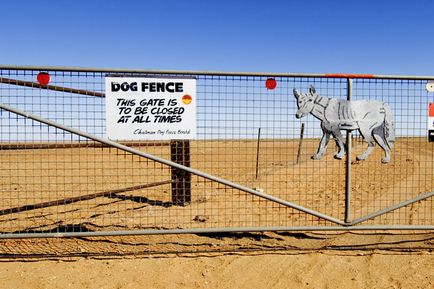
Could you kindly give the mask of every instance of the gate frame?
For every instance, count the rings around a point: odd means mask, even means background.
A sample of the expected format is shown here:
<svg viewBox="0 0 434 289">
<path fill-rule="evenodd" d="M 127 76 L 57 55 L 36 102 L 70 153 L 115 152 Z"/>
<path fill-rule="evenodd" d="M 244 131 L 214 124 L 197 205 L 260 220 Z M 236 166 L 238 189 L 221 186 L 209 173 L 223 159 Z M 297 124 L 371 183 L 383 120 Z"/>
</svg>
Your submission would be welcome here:
<svg viewBox="0 0 434 289">
<path fill-rule="evenodd" d="M 427 192 L 416 197 L 382 209 L 353 220 L 351 218 L 350 202 L 351 198 L 351 131 L 347 131 L 346 139 L 345 217 L 343 221 L 319 212 L 227 180 L 189 167 L 189 156 L 184 155 L 188 152 L 188 144 L 182 144 L 180 148 L 175 147 L 180 144 L 175 142 L 171 146 L 172 150 L 183 152 L 180 159 L 167 160 L 110 140 L 98 137 L 90 134 L 14 108 L 0 103 L 0 108 L 13 113 L 95 141 L 169 166 L 172 168 L 172 182 L 175 186 L 172 192 L 176 191 L 176 184 L 182 187 L 190 183 L 190 173 L 256 196 L 305 213 L 333 223 L 339 226 L 258 227 L 181 229 L 117 231 L 85 232 L 45 233 L 10 233 L 0 234 L 0 238 L 80 237 L 85 236 L 107 236 L 175 234 L 242 232 L 289 231 L 344 231 L 367 230 L 434 230 L 434 225 L 368 225 L 356 226 L 357 224 L 434 196 L 434 192 Z M 434 76 L 377 75 L 371 74 L 316 74 L 282 73 L 236 72 L 196 71 L 161 70 L 123 69 L 109 69 L 87 68 L 42 66 L 8 66 L 0 65 L 0 70 L 21 70 L 44 71 L 120 73 L 161 74 L 205 75 L 228 76 L 284 77 L 327 78 L 347 78 L 347 100 L 351 100 L 352 94 L 352 79 L 379 79 L 412 80 L 434 80 Z M 16 80 L 0 77 L 0 83 L 11 84 L 94 96 L 99 97 L 105 97 L 105 93 L 100 93 L 49 85 L 41 85 L 37 83 Z M 177 204 L 183 205 L 189 202 L 191 195 L 184 191 L 182 196 L 172 196 Z"/>
</svg>

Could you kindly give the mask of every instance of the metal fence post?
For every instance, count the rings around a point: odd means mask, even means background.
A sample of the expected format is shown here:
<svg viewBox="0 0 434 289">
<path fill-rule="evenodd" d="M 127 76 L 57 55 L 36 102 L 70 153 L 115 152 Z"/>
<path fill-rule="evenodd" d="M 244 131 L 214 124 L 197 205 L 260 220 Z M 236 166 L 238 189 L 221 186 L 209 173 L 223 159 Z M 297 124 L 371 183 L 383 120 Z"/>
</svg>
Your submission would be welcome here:
<svg viewBox="0 0 434 289">
<path fill-rule="evenodd" d="M 346 136 L 346 164 L 345 187 L 345 223 L 351 223 L 351 164 L 352 142 L 352 131 L 347 129 Z M 352 96 L 352 89 L 353 79 L 347 77 L 347 100 L 351 102 Z"/>
<path fill-rule="evenodd" d="M 300 137 L 297 153 L 296 164 L 298 164 L 300 162 L 301 154 L 302 145 L 304 136 L 304 131 L 305 125 L 303 122 L 301 125 L 300 133 Z"/>
<path fill-rule="evenodd" d="M 258 179 L 259 173 L 259 156 L 260 144 L 261 128 L 258 128 L 257 146 L 256 157 L 256 179 Z"/>
<path fill-rule="evenodd" d="M 173 167 L 171 167 L 172 193 L 172 201 L 174 205 L 179 205 L 183 206 L 191 203 L 191 173 L 181 169 Z M 171 160 L 172 161 L 187 167 L 190 167 L 190 145 L 189 141 L 185 140 L 173 140 L 170 142 Z"/>
</svg>

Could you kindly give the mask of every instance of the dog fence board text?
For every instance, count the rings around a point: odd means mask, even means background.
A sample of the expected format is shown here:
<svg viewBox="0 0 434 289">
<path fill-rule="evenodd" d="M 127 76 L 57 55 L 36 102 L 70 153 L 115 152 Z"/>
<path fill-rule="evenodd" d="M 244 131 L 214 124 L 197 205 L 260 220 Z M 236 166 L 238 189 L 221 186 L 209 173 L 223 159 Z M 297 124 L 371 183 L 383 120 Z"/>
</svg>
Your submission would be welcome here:
<svg viewBox="0 0 434 289">
<path fill-rule="evenodd" d="M 106 77 L 106 117 L 107 135 L 109 139 L 118 140 L 159 140 L 182 139 L 194 139 L 196 136 L 196 80 L 191 78 L 186 79 L 178 78 L 155 78 L 133 77 Z"/>
</svg>

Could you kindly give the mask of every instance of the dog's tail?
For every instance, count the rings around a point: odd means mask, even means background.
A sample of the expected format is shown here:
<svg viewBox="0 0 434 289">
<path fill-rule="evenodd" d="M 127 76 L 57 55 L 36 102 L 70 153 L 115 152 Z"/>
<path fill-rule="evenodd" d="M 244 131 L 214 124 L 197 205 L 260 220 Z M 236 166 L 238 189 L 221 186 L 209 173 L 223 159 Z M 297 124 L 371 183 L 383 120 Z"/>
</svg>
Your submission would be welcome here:
<svg viewBox="0 0 434 289">
<path fill-rule="evenodd" d="M 384 106 L 385 115 L 384 124 L 384 132 L 385 138 L 390 149 L 394 149 L 393 148 L 395 141 L 395 127 L 394 118 L 391 110 L 389 106 L 385 103 Z"/>
</svg>

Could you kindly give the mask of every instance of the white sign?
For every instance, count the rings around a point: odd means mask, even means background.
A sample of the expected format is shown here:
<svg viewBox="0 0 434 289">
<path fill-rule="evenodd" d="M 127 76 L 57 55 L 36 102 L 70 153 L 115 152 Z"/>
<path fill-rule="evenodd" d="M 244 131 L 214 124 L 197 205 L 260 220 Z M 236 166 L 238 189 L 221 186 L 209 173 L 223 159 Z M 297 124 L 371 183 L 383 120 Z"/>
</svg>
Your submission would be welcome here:
<svg viewBox="0 0 434 289">
<path fill-rule="evenodd" d="M 196 79 L 188 78 L 156 78 L 134 77 L 106 77 L 106 128 L 108 138 L 114 140 L 159 140 L 182 139 L 192 139 L 196 138 Z"/>
</svg>

